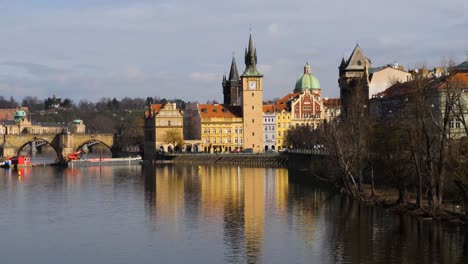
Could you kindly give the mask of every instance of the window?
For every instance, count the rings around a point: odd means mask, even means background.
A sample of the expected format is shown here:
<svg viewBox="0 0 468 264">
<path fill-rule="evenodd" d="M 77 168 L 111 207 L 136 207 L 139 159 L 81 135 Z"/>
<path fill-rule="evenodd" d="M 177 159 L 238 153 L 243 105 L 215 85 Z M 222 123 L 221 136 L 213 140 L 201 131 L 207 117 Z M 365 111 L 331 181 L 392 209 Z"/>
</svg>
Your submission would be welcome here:
<svg viewBox="0 0 468 264">
<path fill-rule="evenodd" d="M 252 119 L 252 123 L 254 123 L 254 119 Z"/>
<path fill-rule="evenodd" d="M 252 93 L 252 97 L 254 97 L 254 93 Z"/>
<path fill-rule="evenodd" d="M 168 126 L 171 126 L 171 121 L 169 119 L 168 123 Z"/>
<path fill-rule="evenodd" d="M 221 135 L 222 133 L 222 129 L 220 127 L 219 132 Z"/>
<path fill-rule="evenodd" d="M 238 128 L 236 126 L 235 130 L 235 134 L 238 134 Z"/>
<path fill-rule="evenodd" d="M 239 143 L 242 144 L 243 142 L 242 138 L 239 138 Z"/>
<path fill-rule="evenodd" d="M 256 133 L 252 132 L 252 136 L 255 136 L 255 134 Z"/>
<path fill-rule="evenodd" d="M 456 117 L 452 117 L 454 118 L 451 118 L 450 123 L 450 128 L 461 128 L 461 124 L 460 120 Z"/>
<path fill-rule="evenodd" d="M 254 106 L 252 106 L 252 110 L 254 110 Z"/>
<path fill-rule="evenodd" d="M 238 138 L 236 136 L 235 140 L 235 144 L 239 143 L 238 142 Z"/>
<path fill-rule="evenodd" d="M 243 133 L 242 128 L 239 128 L 239 133 L 242 134 Z"/>
</svg>

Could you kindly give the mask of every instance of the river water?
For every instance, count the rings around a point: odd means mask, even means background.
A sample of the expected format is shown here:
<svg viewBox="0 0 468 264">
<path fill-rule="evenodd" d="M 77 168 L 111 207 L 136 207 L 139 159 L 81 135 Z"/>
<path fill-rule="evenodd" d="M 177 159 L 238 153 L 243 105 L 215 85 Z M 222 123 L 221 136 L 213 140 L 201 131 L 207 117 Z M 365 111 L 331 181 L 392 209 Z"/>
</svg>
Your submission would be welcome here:
<svg viewBox="0 0 468 264">
<path fill-rule="evenodd" d="M 380 208 L 366 207 L 339 195 L 332 195 L 327 191 L 297 183 L 284 169 L 167 165 L 155 166 L 96 167 L 59 169 L 50 167 L 32 168 L 18 170 L 0 169 L 0 263 L 467 263 L 468 244 L 467 229 L 459 224 L 440 224 L 397 215 Z"/>
</svg>

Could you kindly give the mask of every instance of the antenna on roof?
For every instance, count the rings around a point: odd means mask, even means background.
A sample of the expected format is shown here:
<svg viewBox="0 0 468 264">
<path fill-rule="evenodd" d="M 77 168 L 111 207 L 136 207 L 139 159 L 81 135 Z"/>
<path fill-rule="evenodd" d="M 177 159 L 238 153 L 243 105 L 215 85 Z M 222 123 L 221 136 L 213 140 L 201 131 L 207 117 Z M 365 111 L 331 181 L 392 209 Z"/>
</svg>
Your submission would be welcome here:
<svg viewBox="0 0 468 264">
<path fill-rule="evenodd" d="M 249 32 L 252 33 L 252 26 L 253 25 L 249 24 Z"/>
</svg>

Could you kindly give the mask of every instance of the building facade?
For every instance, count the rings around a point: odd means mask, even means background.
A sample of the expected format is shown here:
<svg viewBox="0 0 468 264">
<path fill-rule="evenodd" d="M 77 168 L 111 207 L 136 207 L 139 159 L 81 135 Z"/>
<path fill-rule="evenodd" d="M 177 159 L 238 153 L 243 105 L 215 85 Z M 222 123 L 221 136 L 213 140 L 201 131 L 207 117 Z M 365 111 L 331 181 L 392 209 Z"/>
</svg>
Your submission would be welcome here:
<svg viewBox="0 0 468 264">
<path fill-rule="evenodd" d="M 152 104 L 145 110 L 144 131 L 144 137 L 145 141 L 144 146 L 144 153 L 150 157 L 154 156 L 157 151 L 167 151 L 169 152 L 182 150 L 183 144 L 183 111 L 180 110 L 175 103 L 169 102 L 165 104 Z"/>
<path fill-rule="evenodd" d="M 211 153 L 226 152 L 243 149 L 243 132 L 242 109 L 238 106 L 233 106 L 218 104 L 200 104 L 198 106 L 201 123 L 201 147 L 200 151 Z"/>
<path fill-rule="evenodd" d="M 263 108 L 263 116 L 264 138 L 264 149 L 265 151 L 270 150 L 276 150 L 276 115 L 274 107 L 274 105 L 264 105 Z"/>
<path fill-rule="evenodd" d="M 65 132 L 78 133 L 84 133 L 85 127 L 83 121 L 79 120 L 81 124 L 75 124 L 75 122 L 68 125 L 61 123 L 43 123 L 33 122 L 29 119 L 26 111 L 22 108 L 18 108 L 13 114 L 13 119 L 6 119 L 1 122 L 0 127 L 0 135 L 4 135 L 11 134 L 15 135 L 24 134 L 57 134 Z"/>
</svg>

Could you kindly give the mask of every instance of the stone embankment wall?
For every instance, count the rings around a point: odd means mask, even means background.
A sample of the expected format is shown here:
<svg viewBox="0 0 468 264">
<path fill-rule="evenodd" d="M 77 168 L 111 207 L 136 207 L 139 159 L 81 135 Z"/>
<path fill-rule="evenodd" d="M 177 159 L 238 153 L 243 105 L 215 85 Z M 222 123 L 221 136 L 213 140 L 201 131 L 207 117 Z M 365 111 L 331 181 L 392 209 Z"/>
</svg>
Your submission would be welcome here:
<svg viewBox="0 0 468 264">
<path fill-rule="evenodd" d="M 173 163 L 198 164 L 207 164 L 230 165 L 248 166 L 263 167 L 287 167 L 288 157 L 287 155 L 265 154 L 246 154 L 193 154 L 167 155 L 156 157 L 156 161 L 169 161 Z"/>
</svg>

